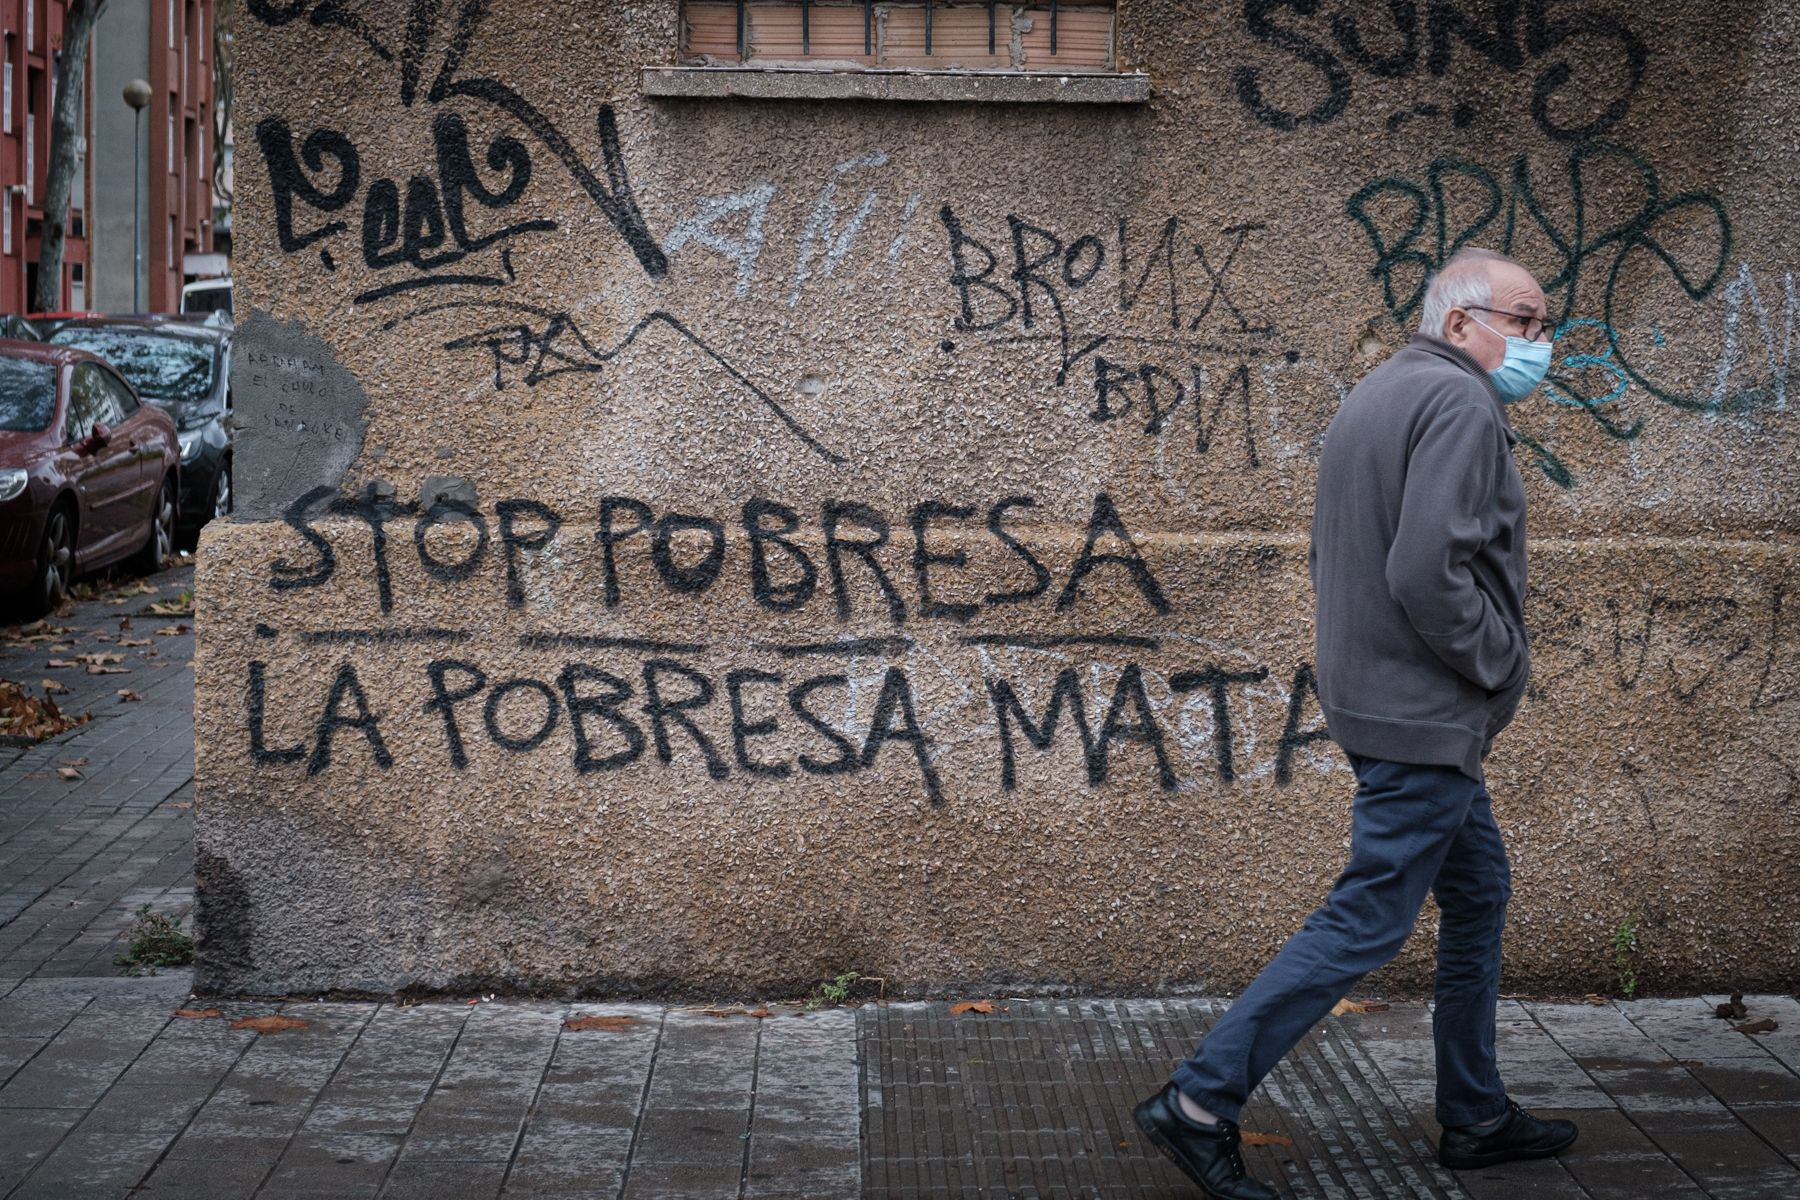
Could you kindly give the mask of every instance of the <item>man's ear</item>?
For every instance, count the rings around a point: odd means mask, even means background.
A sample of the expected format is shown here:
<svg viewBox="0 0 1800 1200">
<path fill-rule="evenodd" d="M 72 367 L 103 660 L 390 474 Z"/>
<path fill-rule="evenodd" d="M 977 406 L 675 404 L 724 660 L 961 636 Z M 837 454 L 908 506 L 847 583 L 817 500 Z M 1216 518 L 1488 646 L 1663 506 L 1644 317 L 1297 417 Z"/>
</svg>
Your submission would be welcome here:
<svg viewBox="0 0 1800 1200">
<path fill-rule="evenodd" d="M 1445 340 L 1460 346 L 1468 336 L 1467 326 L 1469 317 L 1465 310 L 1453 307 L 1446 315 L 1442 335 Z"/>
</svg>

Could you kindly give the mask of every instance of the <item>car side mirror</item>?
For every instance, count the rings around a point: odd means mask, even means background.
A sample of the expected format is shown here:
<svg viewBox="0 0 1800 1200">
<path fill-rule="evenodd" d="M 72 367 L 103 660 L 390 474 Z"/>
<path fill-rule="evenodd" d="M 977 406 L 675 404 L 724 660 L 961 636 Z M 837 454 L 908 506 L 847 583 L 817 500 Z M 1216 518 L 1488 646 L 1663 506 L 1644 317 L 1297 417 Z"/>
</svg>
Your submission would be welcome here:
<svg viewBox="0 0 1800 1200">
<path fill-rule="evenodd" d="M 97 421 L 93 424 L 90 434 L 80 444 L 82 449 L 87 452 L 94 452 L 104 447 L 111 438 L 112 430 L 103 422 Z"/>
</svg>

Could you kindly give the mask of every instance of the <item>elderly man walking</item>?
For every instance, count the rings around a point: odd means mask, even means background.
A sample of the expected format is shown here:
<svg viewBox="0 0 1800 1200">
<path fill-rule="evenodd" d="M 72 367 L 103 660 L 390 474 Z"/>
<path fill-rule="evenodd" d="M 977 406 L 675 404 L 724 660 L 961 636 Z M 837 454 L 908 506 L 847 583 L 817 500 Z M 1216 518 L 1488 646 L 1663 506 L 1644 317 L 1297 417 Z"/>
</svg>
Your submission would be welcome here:
<svg viewBox="0 0 1800 1200">
<path fill-rule="evenodd" d="M 1322 710 L 1357 777 L 1350 861 L 1324 902 L 1229 1009 L 1163 1090 L 1138 1106 L 1133 1115 L 1150 1140 L 1216 1200 L 1264 1200 L 1277 1194 L 1246 1175 L 1235 1121 L 1252 1088 L 1364 975 L 1394 958 L 1413 929 L 1428 891 L 1441 913 L 1433 1017 L 1441 1164 L 1455 1169 L 1556 1154 L 1576 1140 L 1572 1122 L 1537 1119 L 1508 1099 L 1495 1063 L 1495 1026 L 1505 905 L 1511 893 L 1509 865 L 1483 780 L 1483 760 L 1522 697 L 1530 666 L 1522 613 L 1526 571 L 1525 498 L 1504 406 L 1535 389 L 1551 359 L 1540 285 L 1521 265 L 1497 253 L 1465 248 L 1451 258 L 1427 288 L 1419 334 L 1351 391 L 1329 427 L 1320 464 L 1309 560 L 1317 605 L 1317 676 Z"/>
</svg>

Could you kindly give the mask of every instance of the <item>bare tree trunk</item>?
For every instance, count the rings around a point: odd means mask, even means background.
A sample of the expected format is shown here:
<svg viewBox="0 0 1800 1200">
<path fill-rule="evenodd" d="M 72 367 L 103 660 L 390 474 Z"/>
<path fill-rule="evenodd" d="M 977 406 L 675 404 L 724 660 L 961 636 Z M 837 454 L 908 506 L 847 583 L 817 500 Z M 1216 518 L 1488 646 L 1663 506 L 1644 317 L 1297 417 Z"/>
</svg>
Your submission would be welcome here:
<svg viewBox="0 0 1800 1200">
<path fill-rule="evenodd" d="M 55 68 L 56 91 L 49 148 L 49 159 L 40 243 L 39 266 L 33 310 L 46 313 L 60 309 L 62 268 L 70 201 L 79 157 L 86 67 L 92 31 L 107 0 L 69 0 L 65 15 L 63 46 Z"/>
<path fill-rule="evenodd" d="M 226 177 L 226 158 L 227 136 L 230 132 L 234 105 L 235 79 L 236 0 L 217 0 L 214 9 L 214 107 L 213 186 L 215 201 L 229 213 L 234 199 Z"/>
</svg>

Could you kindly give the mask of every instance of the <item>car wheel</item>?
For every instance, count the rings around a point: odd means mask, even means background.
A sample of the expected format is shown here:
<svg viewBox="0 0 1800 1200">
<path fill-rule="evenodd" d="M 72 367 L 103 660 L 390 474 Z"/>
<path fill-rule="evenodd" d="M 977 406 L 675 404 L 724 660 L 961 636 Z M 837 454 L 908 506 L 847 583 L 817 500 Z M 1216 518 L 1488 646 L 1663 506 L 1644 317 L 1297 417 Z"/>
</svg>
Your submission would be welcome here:
<svg viewBox="0 0 1800 1200">
<path fill-rule="evenodd" d="M 148 538 L 138 558 L 138 566 L 148 574 L 161 570 L 173 554 L 176 514 L 176 499 L 172 481 L 165 478 L 158 490 L 151 514 L 151 526 Z"/>
<path fill-rule="evenodd" d="M 72 515 L 66 505 L 57 505 L 49 515 L 39 550 L 37 578 L 30 598 L 33 615 L 41 616 L 54 611 L 67 595 L 74 571 L 74 523 Z"/>
<path fill-rule="evenodd" d="M 231 461 L 227 459 L 222 462 L 216 476 L 209 519 L 224 517 L 232 511 L 233 497 L 232 488 Z"/>
</svg>

